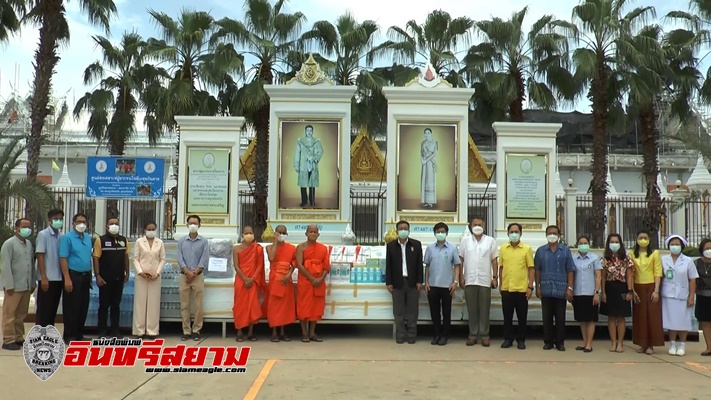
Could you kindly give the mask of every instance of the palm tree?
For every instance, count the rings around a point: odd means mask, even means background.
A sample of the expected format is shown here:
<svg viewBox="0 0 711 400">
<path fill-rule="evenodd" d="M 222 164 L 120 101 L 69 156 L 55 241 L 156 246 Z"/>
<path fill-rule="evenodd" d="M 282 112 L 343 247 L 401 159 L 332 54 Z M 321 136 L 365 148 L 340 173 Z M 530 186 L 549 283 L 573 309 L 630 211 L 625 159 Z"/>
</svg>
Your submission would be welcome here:
<svg viewBox="0 0 711 400">
<path fill-rule="evenodd" d="M 261 233 L 266 226 L 269 158 L 269 120 L 270 112 L 269 97 L 264 89 L 264 84 L 273 84 L 278 73 L 277 67 L 281 64 L 288 64 L 285 59 L 297 46 L 301 28 L 306 19 L 302 12 L 288 13 L 284 11 L 285 0 L 277 0 L 273 5 L 267 0 L 246 0 L 244 4 L 245 15 L 244 22 L 226 18 L 217 22 L 219 29 L 212 39 L 216 42 L 227 41 L 242 46 L 246 54 L 256 58 L 256 62 L 248 72 L 248 76 L 244 86 L 240 88 L 235 100 L 240 111 L 255 128 L 256 136 L 254 190 L 253 188 L 255 236 L 261 237 Z"/>
<path fill-rule="evenodd" d="M 124 33 L 120 45 L 115 46 L 105 37 L 97 36 L 93 38 L 97 46 L 103 51 L 103 62 L 97 61 L 89 65 L 84 72 L 84 83 L 91 86 L 98 81 L 98 88 L 80 98 L 76 104 L 73 113 L 76 119 L 86 110 L 90 115 L 86 132 L 99 143 L 106 142 L 111 155 L 123 155 L 126 142 L 130 140 L 136 132 L 136 112 L 139 107 L 141 93 L 146 84 L 158 79 L 162 73 L 150 64 L 144 64 L 148 44 L 136 33 Z M 156 126 L 149 126 L 148 133 L 150 144 L 156 144 L 160 132 Z"/>
<path fill-rule="evenodd" d="M 514 122 L 524 122 L 523 107 L 524 101 L 547 110 L 555 109 L 558 105 L 558 98 L 572 102 L 578 89 L 569 68 L 568 41 L 565 36 L 555 31 L 558 21 L 551 15 L 544 16 L 533 24 L 527 35 L 522 28 L 524 20 L 528 12 L 528 7 L 524 7 L 521 11 L 514 13 L 509 21 L 498 18 L 476 22 L 475 26 L 484 39 L 482 43 L 472 46 L 463 60 L 470 82 L 480 81 L 486 88 L 483 93 L 492 100 L 495 105 L 508 112 L 509 119 Z M 476 114 L 491 123 L 496 120 L 487 117 L 502 113 L 493 113 L 489 110 L 482 110 Z"/>
<path fill-rule="evenodd" d="M 30 22 L 39 26 L 39 43 L 35 55 L 31 110 L 31 129 L 27 144 L 28 159 L 27 164 L 27 175 L 29 179 L 36 179 L 38 172 L 39 160 L 45 121 L 50 112 L 48 105 L 52 80 L 59 59 L 58 48 L 60 44 L 65 44 L 70 40 L 70 35 L 64 0 L 33 0 L 28 3 L 28 11 L 24 18 Z M 90 23 L 97 25 L 109 33 L 109 21 L 117 11 L 114 0 L 79 0 L 80 9 L 85 12 Z"/>
<path fill-rule="evenodd" d="M 21 22 L 18 16 L 25 12 L 26 2 L 22 0 L 0 0 L 0 43 L 7 41 L 11 35 L 19 31 L 21 26 Z"/>
<path fill-rule="evenodd" d="M 593 133 L 593 145 L 591 165 L 592 173 L 591 189 L 592 195 L 592 227 L 593 245 L 600 246 L 603 242 L 606 218 L 607 172 L 607 139 L 610 110 L 615 102 L 615 96 L 620 95 L 616 88 L 615 68 L 623 60 L 634 60 L 637 65 L 640 60 L 639 53 L 644 53 L 645 48 L 635 49 L 630 42 L 630 31 L 633 24 L 644 23 L 647 18 L 655 14 L 653 7 L 647 6 L 634 9 L 623 15 L 627 0 L 584 0 L 581 4 L 573 8 L 572 23 L 560 23 L 559 26 L 567 31 L 570 37 L 580 43 L 581 47 L 574 51 L 572 58 L 575 69 L 575 78 L 580 82 L 590 86 L 588 96 L 592 101 Z"/>
<path fill-rule="evenodd" d="M 430 13 L 421 26 L 414 19 L 407 22 L 404 29 L 397 26 L 389 27 L 388 34 L 391 39 L 375 47 L 371 52 L 369 58 L 370 63 L 377 56 L 392 54 L 396 63 L 403 63 L 413 66 L 425 66 L 417 59 L 423 59 L 430 63 L 437 74 L 444 77 L 455 86 L 460 87 L 467 86 L 459 73 L 459 61 L 456 53 L 460 44 L 468 47 L 470 40 L 470 32 L 474 25 L 474 21 L 467 17 L 451 18 L 450 14 L 441 10 L 435 10 Z"/>
<path fill-rule="evenodd" d="M 18 167 L 21 162 L 19 158 L 25 149 L 20 137 L 6 137 L 0 131 L 0 141 L 5 141 L 0 149 L 0 193 L 0 224 L 0 228 L 5 228 L 0 234 L 7 236 L 7 228 L 11 222 L 12 216 L 8 215 L 9 210 L 6 208 L 13 199 L 19 198 L 24 199 L 29 208 L 36 211 L 41 214 L 45 213 L 55 206 L 55 201 L 51 188 L 46 184 L 38 180 L 29 178 L 25 178 L 17 180 L 12 180 L 12 170 Z M 0 237 L 0 242 L 8 238 L 4 237 Z"/>
</svg>

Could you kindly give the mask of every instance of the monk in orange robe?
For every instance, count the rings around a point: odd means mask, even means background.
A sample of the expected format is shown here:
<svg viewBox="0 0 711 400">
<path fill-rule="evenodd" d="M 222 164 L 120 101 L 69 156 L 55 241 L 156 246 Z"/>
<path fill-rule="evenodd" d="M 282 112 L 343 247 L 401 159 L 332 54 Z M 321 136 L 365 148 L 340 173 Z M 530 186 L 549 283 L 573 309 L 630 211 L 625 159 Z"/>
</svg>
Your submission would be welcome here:
<svg viewBox="0 0 711 400">
<path fill-rule="evenodd" d="M 253 326 L 262 318 L 262 311 L 259 300 L 260 293 L 266 286 L 264 274 L 264 257 L 263 248 L 255 242 L 253 229 L 249 226 L 244 226 L 242 234 L 242 242 L 233 248 L 233 257 L 236 274 L 234 284 L 234 294 L 233 315 L 235 327 L 237 331 L 237 342 L 243 342 L 242 328 L 248 327 L 248 340 L 253 341 L 258 340 L 253 334 Z"/>
<path fill-rule="evenodd" d="M 325 278 L 330 271 L 330 264 L 328 247 L 317 242 L 319 234 L 318 226 L 310 225 L 306 230 L 307 241 L 300 244 L 296 251 L 296 265 L 299 270 L 298 281 L 297 316 L 300 321 L 302 333 L 302 342 L 322 342 L 323 340 L 315 334 L 316 321 L 321 320 L 324 313 L 326 289 Z"/>
<path fill-rule="evenodd" d="M 274 240 L 272 244 L 267 246 L 266 250 L 270 264 L 268 295 L 266 301 L 266 314 L 269 325 L 272 329 L 272 342 L 287 341 L 291 340 L 285 333 L 285 325 L 293 323 L 296 319 L 295 293 L 292 278 L 295 261 L 296 246 L 286 242 L 287 234 L 287 228 L 283 225 L 278 225 L 275 230 Z M 280 334 L 277 333 L 277 328 L 280 328 Z"/>
</svg>

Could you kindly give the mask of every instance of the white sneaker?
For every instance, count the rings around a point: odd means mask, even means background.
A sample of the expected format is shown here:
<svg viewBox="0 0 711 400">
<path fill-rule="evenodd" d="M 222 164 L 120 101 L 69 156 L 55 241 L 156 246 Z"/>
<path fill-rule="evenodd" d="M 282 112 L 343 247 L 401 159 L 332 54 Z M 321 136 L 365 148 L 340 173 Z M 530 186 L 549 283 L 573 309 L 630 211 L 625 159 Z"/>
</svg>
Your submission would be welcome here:
<svg viewBox="0 0 711 400">
<path fill-rule="evenodd" d="M 673 342 L 671 342 L 669 346 L 668 354 L 671 355 L 677 355 L 677 348 L 675 343 Z"/>
<path fill-rule="evenodd" d="M 676 351 L 676 355 L 679 356 L 684 356 L 685 354 L 685 343 L 680 343 L 677 347 Z"/>
</svg>

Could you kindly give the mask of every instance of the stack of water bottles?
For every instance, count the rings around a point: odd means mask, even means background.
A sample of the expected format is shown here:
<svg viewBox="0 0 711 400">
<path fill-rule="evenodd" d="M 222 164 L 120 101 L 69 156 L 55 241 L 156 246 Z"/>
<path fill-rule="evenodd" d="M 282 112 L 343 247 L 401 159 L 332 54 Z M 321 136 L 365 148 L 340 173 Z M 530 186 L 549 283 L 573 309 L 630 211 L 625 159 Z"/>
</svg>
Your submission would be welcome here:
<svg viewBox="0 0 711 400">
<path fill-rule="evenodd" d="M 122 328 L 128 328 L 132 327 L 133 319 L 134 285 L 135 277 L 132 272 L 128 282 L 124 283 L 123 296 L 120 305 L 120 311 L 119 326 Z M 99 290 L 95 281 L 94 280 L 90 292 L 90 298 L 89 309 L 85 325 L 89 327 L 98 327 Z"/>
<path fill-rule="evenodd" d="M 178 282 L 179 270 L 172 264 L 166 264 L 163 269 L 161 276 L 161 303 L 160 318 L 180 318 L 180 304 Z"/>
</svg>

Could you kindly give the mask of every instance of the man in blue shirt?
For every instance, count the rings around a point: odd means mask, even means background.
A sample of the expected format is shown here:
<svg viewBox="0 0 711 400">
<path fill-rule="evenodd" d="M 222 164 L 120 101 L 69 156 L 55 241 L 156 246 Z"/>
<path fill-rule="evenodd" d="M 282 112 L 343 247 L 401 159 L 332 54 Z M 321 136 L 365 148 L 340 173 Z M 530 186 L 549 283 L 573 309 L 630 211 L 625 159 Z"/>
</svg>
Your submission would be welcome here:
<svg viewBox="0 0 711 400">
<path fill-rule="evenodd" d="M 457 287 L 461 263 L 457 246 L 447 241 L 448 227 L 445 223 L 439 222 L 434 227 L 436 242 L 428 245 L 424 256 L 425 272 L 425 289 L 427 294 L 434 331 L 434 337 L 430 344 L 443 346 L 447 344 L 448 338 L 450 333 L 451 319 L 452 297 Z"/>
<path fill-rule="evenodd" d="M 60 242 L 63 235 L 62 231 L 64 216 L 62 209 L 54 209 L 48 212 L 48 227 L 38 233 L 36 241 L 36 255 L 38 274 L 40 280 L 36 294 L 36 323 L 41 326 L 54 325 L 63 287 L 59 253 Z"/>
<path fill-rule="evenodd" d="M 179 293 L 183 334 L 181 339 L 185 341 L 192 337 L 193 341 L 201 341 L 200 333 L 203 323 L 203 316 L 204 270 L 207 266 L 209 258 L 208 240 L 197 233 L 202 222 L 198 215 L 190 215 L 186 220 L 190 234 L 180 238 L 177 245 L 177 261 L 180 269 L 179 284 Z M 191 301 L 195 314 L 192 326 L 190 315 Z"/>
<path fill-rule="evenodd" d="M 61 237 L 59 255 L 64 284 L 64 289 L 62 305 L 63 309 L 64 331 L 63 336 L 66 343 L 74 340 L 87 340 L 83 335 L 84 326 L 88 312 L 90 293 L 92 286 L 92 257 L 93 249 L 91 236 L 86 232 L 88 219 L 85 214 L 80 213 L 73 216 L 73 229 Z"/>
<path fill-rule="evenodd" d="M 565 351 L 564 343 L 565 337 L 565 322 L 567 302 L 573 299 L 573 290 L 575 266 L 570 248 L 559 243 L 560 235 L 560 228 L 552 224 L 546 228 L 546 236 L 548 244 L 538 248 L 534 257 L 536 292 L 537 297 L 541 299 L 542 315 L 544 331 L 544 350 L 551 350 L 554 346 L 560 351 Z M 555 336 L 554 333 L 554 318 L 555 320 Z"/>
</svg>

